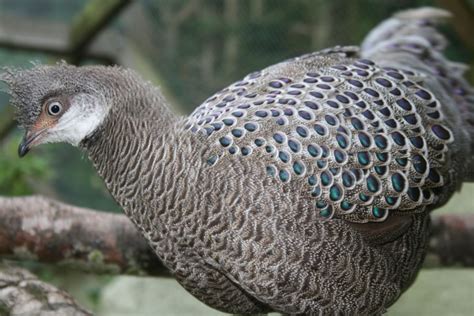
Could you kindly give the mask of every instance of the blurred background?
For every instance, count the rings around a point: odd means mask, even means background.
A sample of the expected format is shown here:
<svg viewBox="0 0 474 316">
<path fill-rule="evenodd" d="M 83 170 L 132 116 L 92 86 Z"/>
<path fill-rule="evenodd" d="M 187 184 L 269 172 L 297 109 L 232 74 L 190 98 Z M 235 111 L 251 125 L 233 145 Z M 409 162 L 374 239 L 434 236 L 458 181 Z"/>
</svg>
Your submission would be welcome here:
<svg viewBox="0 0 474 316">
<path fill-rule="evenodd" d="M 75 64 L 118 64 L 133 68 L 160 87 L 178 112 L 185 114 L 190 112 L 211 94 L 248 73 L 288 58 L 334 45 L 359 44 L 367 32 L 379 22 L 401 9 L 428 5 L 446 7 L 457 15 L 452 24 L 442 28 L 451 43 L 446 54 L 452 59 L 474 66 L 474 1 L 470 0 L 350 0 L 220 0 L 138 0 L 134 1 L 112 0 L 0 0 L 0 65 L 31 67 L 31 62 L 52 63 L 62 59 Z M 9 196 L 32 194 L 43 194 L 71 204 L 112 212 L 121 212 L 83 155 L 68 145 L 51 145 L 43 146 L 24 159 L 18 160 L 16 150 L 22 133 L 14 124 L 12 111 L 6 93 L 0 93 L 0 195 Z M 43 279 L 69 291 L 83 304 L 99 315 L 218 315 L 219 313 L 201 304 L 179 287 L 174 280 L 157 278 L 89 275 L 53 267 L 31 265 L 32 269 Z M 474 308 L 474 271 L 460 268 L 452 269 L 424 269 L 413 286 L 389 311 L 387 315 L 472 315 Z M 474 185 L 467 185 L 441 212 L 474 212 Z M 469 71 L 470 82 L 474 82 L 474 73 Z"/>
</svg>

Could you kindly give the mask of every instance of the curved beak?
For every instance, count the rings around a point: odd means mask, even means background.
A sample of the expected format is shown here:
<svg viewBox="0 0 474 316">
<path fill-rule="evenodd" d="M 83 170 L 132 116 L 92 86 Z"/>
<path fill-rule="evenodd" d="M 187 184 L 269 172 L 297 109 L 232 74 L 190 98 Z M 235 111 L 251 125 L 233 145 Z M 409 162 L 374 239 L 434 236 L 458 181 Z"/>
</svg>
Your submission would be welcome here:
<svg viewBox="0 0 474 316">
<path fill-rule="evenodd" d="M 18 148 L 18 153 L 19 157 L 24 157 L 35 144 L 39 138 L 43 133 L 45 131 L 43 128 L 42 130 L 36 131 L 27 131 L 24 136 Z"/>
</svg>

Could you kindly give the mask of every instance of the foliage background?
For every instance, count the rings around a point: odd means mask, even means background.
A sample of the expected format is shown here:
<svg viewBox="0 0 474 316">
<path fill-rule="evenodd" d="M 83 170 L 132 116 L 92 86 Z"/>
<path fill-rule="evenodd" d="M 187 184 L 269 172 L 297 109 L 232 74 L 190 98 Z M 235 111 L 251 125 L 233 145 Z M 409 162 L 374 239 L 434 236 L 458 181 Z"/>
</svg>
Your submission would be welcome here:
<svg viewBox="0 0 474 316">
<path fill-rule="evenodd" d="M 291 1 L 273 0 L 140 0 L 127 7 L 99 38 L 97 45 L 118 55 L 122 64 L 135 68 L 145 77 L 158 84 L 178 111 L 188 113 L 211 94 L 248 73 L 287 58 L 338 44 L 344 45 L 360 43 L 366 33 L 380 21 L 401 9 L 427 5 L 436 5 L 443 1 L 421 0 L 297 0 Z M 0 137 L 0 195 L 44 194 L 76 205 L 116 212 L 121 210 L 110 197 L 82 153 L 66 145 L 48 145 L 36 150 L 22 161 L 16 157 L 16 148 L 22 132 L 15 130 Z M 95 276 L 49 267 L 30 265 L 44 279 L 64 287 L 99 315 L 218 315 L 188 295 L 172 280 L 145 278 Z M 414 286 L 389 311 L 388 315 L 471 315 L 474 308 L 474 270 L 460 269 L 423 271 Z M 48 63 L 55 61 L 59 57 L 1 45 L 1 28 L 15 29 L 15 24 L 28 19 L 34 27 L 34 36 L 44 43 L 49 41 L 48 35 L 41 31 L 43 24 L 55 27 L 59 34 L 73 22 L 75 16 L 87 5 L 87 0 L 0 0 L 0 65 L 28 66 L 32 60 Z M 452 44 L 447 51 L 449 58 L 469 64 L 474 64 L 474 56 L 449 25 L 442 29 Z M 474 212 L 473 185 L 466 185 L 461 194 L 456 197 L 441 211 Z M 0 92 L 0 128 L 8 123 L 2 117 L 10 117 L 10 110 L 7 106 L 8 97 Z M 473 0 L 467 4 L 474 8 Z M 86 60 L 91 64 L 98 61 Z"/>
</svg>

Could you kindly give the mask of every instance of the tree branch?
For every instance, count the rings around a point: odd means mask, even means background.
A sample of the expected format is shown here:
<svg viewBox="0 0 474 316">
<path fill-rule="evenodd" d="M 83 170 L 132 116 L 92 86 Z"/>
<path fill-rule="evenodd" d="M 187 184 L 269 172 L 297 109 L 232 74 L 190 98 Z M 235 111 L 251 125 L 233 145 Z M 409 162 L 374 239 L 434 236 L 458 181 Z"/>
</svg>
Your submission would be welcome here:
<svg viewBox="0 0 474 316">
<path fill-rule="evenodd" d="M 23 269 L 0 265 L 0 315 L 9 315 L 13 316 L 28 315 L 63 315 L 80 316 L 93 315 L 81 307 L 80 307 L 70 295 L 65 292 L 37 279 L 33 274 Z"/>
<path fill-rule="evenodd" d="M 39 196 L 12 198 L 0 197 L 0 256 L 15 260 L 32 260 L 45 263 L 68 265 L 95 273 L 109 273 L 160 276 L 169 276 L 168 272 L 158 259 L 145 240 L 126 216 L 91 210 L 72 206 Z"/>
<path fill-rule="evenodd" d="M 94 273 L 136 274 L 154 276 L 171 276 L 158 259 L 145 240 L 126 216 L 96 211 L 72 206 L 39 196 L 26 197 L 14 198 L 0 197 L 0 257 L 16 260 L 32 260 L 40 262 L 73 266 Z M 432 231 L 425 268 L 462 266 L 467 267 L 474 267 L 474 214 L 448 214 L 433 217 Z"/>
</svg>

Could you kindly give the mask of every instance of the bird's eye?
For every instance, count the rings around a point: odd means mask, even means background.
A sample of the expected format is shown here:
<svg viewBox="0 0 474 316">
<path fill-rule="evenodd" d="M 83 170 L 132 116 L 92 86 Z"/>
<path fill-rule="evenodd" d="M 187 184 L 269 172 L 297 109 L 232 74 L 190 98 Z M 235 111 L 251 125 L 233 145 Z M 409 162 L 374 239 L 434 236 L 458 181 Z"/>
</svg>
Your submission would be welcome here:
<svg viewBox="0 0 474 316">
<path fill-rule="evenodd" d="M 47 111 L 50 116 L 55 116 L 59 115 L 62 111 L 62 107 L 63 108 L 60 102 L 56 101 L 52 101 L 47 107 Z"/>
</svg>

